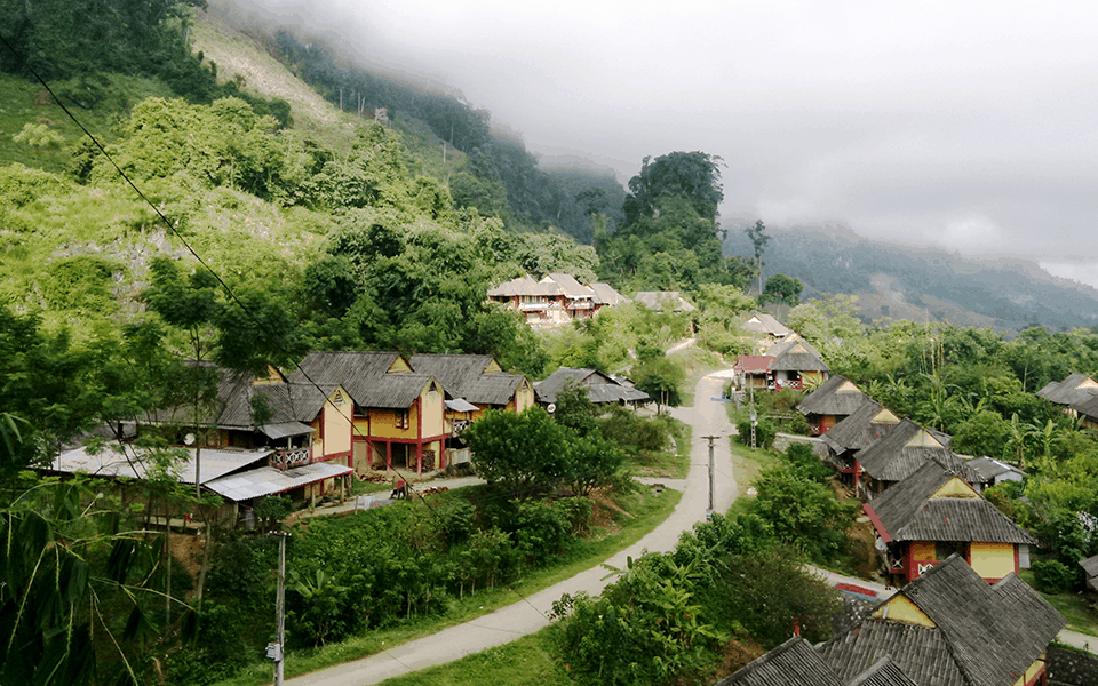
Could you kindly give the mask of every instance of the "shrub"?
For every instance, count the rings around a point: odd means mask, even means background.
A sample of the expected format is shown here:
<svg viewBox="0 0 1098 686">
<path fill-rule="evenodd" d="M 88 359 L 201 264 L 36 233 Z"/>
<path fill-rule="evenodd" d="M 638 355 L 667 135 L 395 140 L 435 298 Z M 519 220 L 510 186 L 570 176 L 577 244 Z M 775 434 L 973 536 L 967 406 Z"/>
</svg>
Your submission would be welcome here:
<svg viewBox="0 0 1098 686">
<path fill-rule="evenodd" d="M 803 443 L 790 443 L 785 457 L 795 474 L 803 478 L 820 483 L 826 484 L 834 474 L 833 470 L 823 463 L 814 453 L 810 445 Z"/>
<path fill-rule="evenodd" d="M 1043 592 L 1056 594 L 1071 591 L 1075 584 L 1075 575 L 1064 564 L 1057 560 L 1050 560 L 1046 561 L 1035 561 L 1032 565 L 1032 569 L 1038 589 Z"/>
<path fill-rule="evenodd" d="M 772 425 L 765 421 L 759 421 L 756 426 L 756 445 L 760 448 L 768 448 L 772 446 L 775 434 L 775 431 Z M 751 424 L 749 420 L 744 420 L 737 423 L 740 441 L 746 446 L 750 446 L 751 430 Z"/>
</svg>

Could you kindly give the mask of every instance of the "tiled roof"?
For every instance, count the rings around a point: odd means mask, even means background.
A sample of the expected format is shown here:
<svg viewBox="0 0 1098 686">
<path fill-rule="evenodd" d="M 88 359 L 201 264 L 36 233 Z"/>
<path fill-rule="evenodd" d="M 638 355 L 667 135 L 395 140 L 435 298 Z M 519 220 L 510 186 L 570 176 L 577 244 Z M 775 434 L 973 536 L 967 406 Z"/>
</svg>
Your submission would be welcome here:
<svg viewBox="0 0 1098 686">
<path fill-rule="evenodd" d="M 924 686 L 1012 686 L 1041 654 L 1065 623 L 1060 614 L 1013 573 L 994 585 L 987 584 L 959 556 L 954 555 L 906 586 L 895 596 L 879 605 L 876 612 L 858 625 L 817 648 L 844 680 L 861 673 L 881 657 L 887 655 L 917 684 Z M 934 626 L 922 626 L 889 620 L 886 605 L 901 599 L 911 601 Z"/>
<path fill-rule="evenodd" d="M 1087 375 L 1079 373 L 1073 373 L 1060 382 L 1051 382 L 1035 394 L 1056 404 L 1065 405 L 1072 405 L 1085 402 L 1098 392 L 1098 385 Z"/>
<path fill-rule="evenodd" d="M 952 470 L 961 470 L 963 461 L 944 446 L 907 445 L 925 429 L 910 420 L 904 419 L 886 435 L 858 452 L 856 458 L 864 469 L 872 478 L 882 481 L 901 481 L 911 475 L 929 460 L 935 460 Z"/>
<path fill-rule="evenodd" d="M 588 386 L 588 397 L 593 402 L 600 403 L 624 401 L 630 402 L 647 400 L 651 397 L 645 392 L 616 383 L 607 376 L 593 369 L 582 368 L 561 367 L 544 380 L 533 385 L 538 403 L 555 403 L 559 392 L 564 389 L 566 382 L 571 381 L 576 384 L 582 384 Z"/>
<path fill-rule="evenodd" d="M 803 415 L 852 415 L 860 406 L 873 402 L 867 395 L 841 375 L 836 375 L 831 377 L 804 398 L 797 408 Z"/>
<path fill-rule="evenodd" d="M 754 311 L 743 324 L 743 328 L 749 331 L 773 336 L 782 337 L 790 335 L 793 331 L 781 323 L 771 315 L 765 312 Z"/>
<path fill-rule="evenodd" d="M 322 386 L 338 384 L 346 390 L 360 407 L 369 408 L 401 409 L 408 408 L 432 379 L 429 375 L 410 373 L 387 373 L 399 357 L 399 353 L 370 351 L 338 352 L 311 352 L 288 378 L 291 383 L 306 384 L 314 382 Z"/>
<path fill-rule="evenodd" d="M 767 356 L 755 356 L 741 355 L 737 360 L 734 366 L 735 371 L 754 375 L 763 374 L 770 370 L 775 358 Z"/>
<path fill-rule="evenodd" d="M 829 367 L 818 355 L 809 351 L 803 343 L 798 342 L 786 348 L 775 360 L 771 367 L 774 370 L 817 371 L 828 371 Z"/>
<path fill-rule="evenodd" d="M 827 663 L 816 652 L 808 641 L 800 637 L 793 637 L 720 682 L 715 686 L 844 686 Z"/>
<path fill-rule="evenodd" d="M 894 422 L 885 422 L 873 421 L 877 416 L 887 410 L 877 402 L 871 400 L 841 421 L 836 423 L 822 438 L 829 447 L 837 454 L 859 450 L 866 447 L 884 436 L 898 425 L 898 419 Z"/>
<path fill-rule="evenodd" d="M 594 302 L 598 304 L 611 306 L 631 302 L 629 298 L 627 298 L 616 291 L 613 287 L 608 284 L 602 283 L 594 283 L 589 286 L 595 293 Z"/>
<path fill-rule="evenodd" d="M 909 477 L 892 486 L 868 503 L 891 538 L 896 541 L 949 541 L 1035 544 L 1035 539 L 1016 525 L 989 502 L 980 497 L 931 497 L 943 486 L 957 475 L 944 469 L 938 462 L 930 460 Z"/>
<path fill-rule="evenodd" d="M 695 306 L 689 302 L 677 291 L 664 291 L 662 292 L 640 292 L 636 293 L 633 299 L 636 302 L 640 303 L 650 310 L 662 311 L 666 305 L 676 312 L 691 312 L 695 310 Z"/>
<path fill-rule="evenodd" d="M 1018 468 L 994 459 L 990 457 L 985 456 L 968 460 L 967 465 L 970 470 L 973 477 L 978 483 L 987 483 L 992 481 L 995 477 L 1008 472 L 1013 472 L 1019 474 L 1024 474 L 1024 472 Z"/>
<path fill-rule="evenodd" d="M 521 385 L 524 377 L 500 372 L 484 373 L 494 360 L 491 355 L 473 354 L 416 354 L 408 362 L 417 373 L 431 376 L 438 380 L 446 391 L 447 395 L 453 398 L 461 397 L 470 402 L 483 405 L 506 406 L 514 396 Z"/>
</svg>

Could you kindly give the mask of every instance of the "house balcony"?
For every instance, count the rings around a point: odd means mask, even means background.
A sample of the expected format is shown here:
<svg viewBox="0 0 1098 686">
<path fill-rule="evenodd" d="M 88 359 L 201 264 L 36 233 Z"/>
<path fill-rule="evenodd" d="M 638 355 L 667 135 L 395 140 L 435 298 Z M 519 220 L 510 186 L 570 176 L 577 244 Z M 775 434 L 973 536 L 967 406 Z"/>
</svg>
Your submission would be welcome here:
<svg viewBox="0 0 1098 686">
<path fill-rule="evenodd" d="M 519 310 L 524 312 L 541 311 L 547 310 L 549 306 L 548 303 L 540 302 L 542 303 L 519 303 Z"/>
<path fill-rule="evenodd" d="M 270 457 L 270 466 L 283 471 L 293 468 L 309 464 L 312 462 L 311 447 L 300 447 L 302 448 L 277 449 Z"/>
<path fill-rule="evenodd" d="M 594 303 L 589 301 L 572 301 L 567 304 L 567 309 L 576 310 L 591 310 L 595 308 Z"/>
</svg>

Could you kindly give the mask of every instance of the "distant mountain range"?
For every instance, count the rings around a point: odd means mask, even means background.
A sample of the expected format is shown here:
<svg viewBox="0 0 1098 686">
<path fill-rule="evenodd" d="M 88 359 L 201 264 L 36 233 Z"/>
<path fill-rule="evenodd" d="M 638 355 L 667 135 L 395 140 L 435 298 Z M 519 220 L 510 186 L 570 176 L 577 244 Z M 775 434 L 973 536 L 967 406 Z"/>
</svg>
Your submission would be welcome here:
<svg viewBox="0 0 1098 686">
<path fill-rule="evenodd" d="M 1017 258 L 972 258 L 934 248 L 915 247 L 868 239 L 839 224 L 767 227 L 772 238 L 764 253 L 764 278 L 781 272 L 805 283 L 805 297 L 826 293 L 857 294 L 861 317 L 868 322 L 886 317 L 919 321 L 946 320 L 961 326 L 991 327 L 1010 333 L 1032 326 L 1044 326 L 1054 330 L 1098 326 L 1098 290 L 1074 281 L 1053 276 L 1033 261 Z M 753 247 L 743 231 L 756 220 L 746 216 L 721 216 L 721 226 L 728 231 L 723 250 L 730 255 L 754 256 Z"/>
</svg>

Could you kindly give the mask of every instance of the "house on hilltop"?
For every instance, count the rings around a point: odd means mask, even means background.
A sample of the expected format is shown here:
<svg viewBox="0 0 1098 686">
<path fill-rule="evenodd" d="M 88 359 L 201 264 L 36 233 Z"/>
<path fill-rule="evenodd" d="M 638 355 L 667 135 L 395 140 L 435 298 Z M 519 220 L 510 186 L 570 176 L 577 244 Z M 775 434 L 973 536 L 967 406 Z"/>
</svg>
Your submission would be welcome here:
<svg viewBox="0 0 1098 686">
<path fill-rule="evenodd" d="M 522 313 L 529 325 L 547 327 L 556 326 L 576 320 L 594 317 L 603 307 L 618 305 L 629 301 L 607 284 L 581 285 L 570 273 L 552 272 L 540 280 L 525 276 L 506 282 L 488 290 L 487 295 L 489 300 L 506 305 L 508 309 Z"/>
<path fill-rule="evenodd" d="M 816 650 L 846 684 L 887 655 L 917 686 L 1027 686 L 1047 682 L 1047 647 L 1065 625 L 1064 617 L 1013 573 L 993 584 L 986 583 L 959 555 L 952 555 L 873 609 L 849 629 L 818 646 Z"/>
<path fill-rule="evenodd" d="M 794 333 L 792 329 L 785 326 L 769 313 L 757 311 L 753 311 L 742 324 L 742 328 L 750 334 L 764 349 L 784 339 Z"/>
<path fill-rule="evenodd" d="M 877 547 L 888 575 L 908 581 L 914 580 L 955 553 L 960 554 L 981 578 L 993 582 L 1029 566 L 1029 546 L 1036 544 L 1036 540 L 999 511 L 993 504 L 984 499 L 958 474 L 948 470 L 934 460 L 929 460 L 913 474 L 862 506 L 876 530 L 878 538 Z"/>
<path fill-rule="evenodd" d="M 854 384 L 841 375 L 836 375 L 831 377 L 804 398 L 797 408 L 805 416 L 815 435 L 825 434 L 840 421 L 849 416 L 866 404 L 874 402 Z"/>
<path fill-rule="evenodd" d="M 840 679 L 838 672 L 820 655 L 805 638 L 794 636 L 781 645 L 762 656 L 720 682 L 715 686 L 918 686 L 886 655 L 872 664 L 863 672 L 850 679 Z"/>
</svg>

